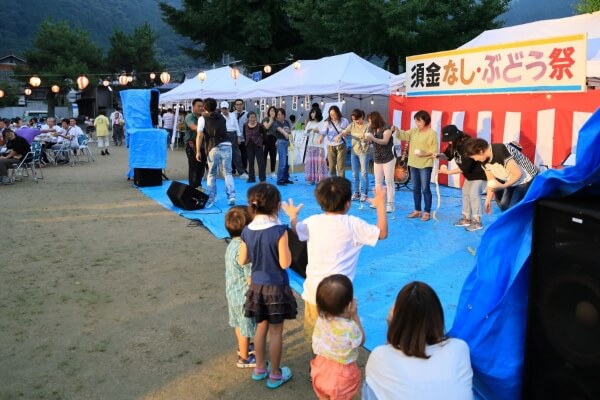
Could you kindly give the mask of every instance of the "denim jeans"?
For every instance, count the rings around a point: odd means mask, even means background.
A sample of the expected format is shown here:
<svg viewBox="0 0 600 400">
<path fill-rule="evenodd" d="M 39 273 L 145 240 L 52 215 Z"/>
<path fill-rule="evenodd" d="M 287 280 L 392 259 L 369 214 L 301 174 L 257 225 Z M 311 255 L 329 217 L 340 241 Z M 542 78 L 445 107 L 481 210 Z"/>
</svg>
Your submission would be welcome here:
<svg viewBox="0 0 600 400">
<path fill-rule="evenodd" d="M 225 177 L 226 194 L 228 199 L 235 198 L 235 187 L 232 175 L 231 161 L 232 157 L 232 149 L 230 145 L 222 144 L 211 149 L 207 156 L 208 166 L 207 189 L 207 193 L 209 196 L 209 201 L 213 203 L 216 199 L 216 176 L 219 166 L 222 166 L 222 170 L 224 171 Z"/>
<path fill-rule="evenodd" d="M 480 220 L 483 208 L 482 205 L 482 195 L 485 191 L 487 180 L 469 180 L 465 179 L 462 188 L 462 213 L 466 218 Z"/>
<path fill-rule="evenodd" d="M 232 159 L 231 161 L 232 165 L 232 169 L 235 169 L 239 175 L 246 173 L 245 168 L 242 163 L 240 147 L 239 148 L 237 132 L 233 131 L 228 132 L 228 136 L 231 143 L 232 155 Z"/>
<path fill-rule="evenodd" d="M 289 140 L 277 139 L 276 145 L 279 161 L 277 173 L 277 182 L 280 183 L 289 180 L 288 150 L 289 144 Z"/>
<path fill-rule="evenodd" d="M 527 183 L 510 187 L 505 189 L 501 192 L 497 192 L 497 197 L 501 197 L 498 203 L 498 205 L 501 211 L 505 211 L 515 205 L 523 199 L 532 181 L 530 181 Z"/>
<path fill-rule="evenodd" d="M 352 148 L 351 157 L 351 162 L 354 188 L 353 189 L 354 192 L 366 195 L 368 194 L 368 153 L 361 154 L 357 154 Z"/>
<path fill-rule="evenodd" d="M 414 186 L 413 190 L 414 206 L 416 211 L 421 211 L 421 194 L 423 195 L 424 201 L 424 212 L 431 213 L 432 195 L 430 187 L 432 167 L 420 168 L 410 167 L 411 171 L 411 177 Z"/>
</svg>

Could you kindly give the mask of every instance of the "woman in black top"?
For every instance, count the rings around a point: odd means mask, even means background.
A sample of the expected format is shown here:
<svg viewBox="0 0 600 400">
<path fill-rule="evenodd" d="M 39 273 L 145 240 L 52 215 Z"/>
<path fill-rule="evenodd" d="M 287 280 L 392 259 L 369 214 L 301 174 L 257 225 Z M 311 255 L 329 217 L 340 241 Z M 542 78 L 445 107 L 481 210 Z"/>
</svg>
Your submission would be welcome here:
<svg viewBox="0 0 600 400">
<path fill-rule="evenodd" d="M 384 185 L 384 179 L 387 189 L 387 199 L 386 212 L 390 213 L 394 211 L 395 192 L 394 183 L 394 177 L 395 157 L 393 153 L 393 144 L 392 131 L 379 112 L 373 111 L 368 116 L 369 127 L 366 136 L 366 140 L 373 143 L 374 157 L 374 167 L 375 183 L 376 187 Z"/>
<path fill-rule="evenodd" d="M 443 164 L 439 169 L 439 173 L 450 175 L 455 174 L 463 174 L 465 180 L 462 187 L 462 217 L 453 225 L 464 227 L 468 231 L 475 231 L 483 228 L 481 221 L 482 211 L 482 207 L 481 194 L 484 193 L 486 185 L 486 178 L 485 173 L 480 163 L 468 157 L 464 154 L 465 146 L 467 142 L 471 137 L 458 129 L 455 125 L 447 125 L 442 130 L 442 141 L 448 142 L 448 145 L 443 153 L 437 155 L 443 157 L 450 161 L 454 160 L 458 167 L 450 170 Z"/>
<path fill-rule="evenodd" d="M 266 182 L 266 164 L 263 152 L 263 137 L 264 128 L 258 122 L 256 113 L 252 111 L 248 113 L 248 121 L 244 126 L 244 136 L 246 139 L 246 149 L 248 161 L 248 171 L 249 177 L 247 183 L 253 183 L 256 181 L 255 176 L 255 158 L 258 165 L 258 173 L 260 182 Z"/>
</svg>

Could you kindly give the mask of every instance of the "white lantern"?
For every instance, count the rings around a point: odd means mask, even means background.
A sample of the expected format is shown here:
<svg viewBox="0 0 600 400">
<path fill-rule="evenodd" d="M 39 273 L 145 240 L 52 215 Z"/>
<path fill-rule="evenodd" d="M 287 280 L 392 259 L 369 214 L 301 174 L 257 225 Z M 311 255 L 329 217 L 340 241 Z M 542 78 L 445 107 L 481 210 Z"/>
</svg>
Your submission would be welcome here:
<svg viewBox="0 0 600 400">
<path fill-rule="evenodd" d="M 167 84 L 169 83 L 171 78 L 169 73 L 165 71 L 160 74 L 160 79 L 163 84 Z"/>
<path fill-rule="evenodd" d="M 28 96 L 32 94 L 32 90 L 30 88 L 26 88 L 24 92 L 26 96 Z"/>
<path fill-rule="evenodd" d="M 5 93 L 3 90 L 0 90 L 0 98 L 4 97 Z"/>
<path fill-rule="evenodd" d="M 198 79 L 203 82 L 206 78 L 207 77 L 205 72 L 204 71 L 200 71 L 198 75 Z"/>
<path fill-rule="evenodd" d="M 83 90 L 87 87 L 89 83 L 89 79 L 84 75 L 82 75 L 77 78 L 77 82 L 79 90 Z"/>
<path fill-rule="evenodd" d="M 301 64 L 299 61 L 297 61 L 293 63 L 293 65 L 294 69 L 298 70 L 299 68 L 300 70 Z"/>
<path fill-rule="evenodd" d="M 128 80 L 128 76 L 125 74 L 121 74 L 123 75 L 119 76 L 119 81 L 120 85 L 125 86 L 129 82 Z"/>
<path fill-rule="evenodd" d="M 54 85 L 51 87 L 51 91 L 55 94 L 60 92 L 60 87 L 58 85 Z"/>
<path fill-rule="evenodd" d="M 239 76 L 239 70 L 235 67 L 231 69 L 230 74 L 231 72 L 231 77 L 236 81 Z"/>
<path fill-rule="evenodd" d="M 39 87 L 41 83 L 41 79 L 38 76 L 34 75 L 29 79 L 29 83 L 34 87 Z"/>
<path fill-rule="evenodd" d="M 272 69 L 270 65 L 265 65 L 263 69 L 266 74 L 267 74 L 271 73 Z"/>
<path fill-rule="evenodd" d="M 156 78 L 156 74 L 153 72 L 152 71 L 149 75 L 150 79 L 153 80 Z"/>
</svg>

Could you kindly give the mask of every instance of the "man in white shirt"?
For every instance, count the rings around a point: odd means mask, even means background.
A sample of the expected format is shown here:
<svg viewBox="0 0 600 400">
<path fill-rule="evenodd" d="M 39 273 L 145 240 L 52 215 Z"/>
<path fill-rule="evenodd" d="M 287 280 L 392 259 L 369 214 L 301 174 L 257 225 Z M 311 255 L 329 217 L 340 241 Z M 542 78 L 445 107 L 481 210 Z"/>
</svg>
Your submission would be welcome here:
<svg viewBox="0 0 600 400">
<path fill-rule="evenodd" d="M 246 146 L 246 138 L 244 130 L 244 126 L 248 120 L 248 112 L 244 108 L 245 105 L 243 99 L 236 99 L 234 102 L 235 111 L 234 114 L 236 117 L 238 122 L 239 130 L 242 134 L 244 141 L 241 143 L 239 145 L 241 156 L 241 162 L 244 170 L 248 171 L 248 166 Z"/>
<path fill-rule="evenodd" d="M 236 170 L 241 179 L 247 179 L 248 176 L 242 164 L 241 155 L 239 144 L 244 141 L 242 134 L 239 127 L 238 121 L 236 116 L 229 112 L 229 103 L 226 101 L 222 101 L 220 105 L 221 112 L 226 121 L 226 127 L 232 147 L 232 170 Z"/>
</svg>

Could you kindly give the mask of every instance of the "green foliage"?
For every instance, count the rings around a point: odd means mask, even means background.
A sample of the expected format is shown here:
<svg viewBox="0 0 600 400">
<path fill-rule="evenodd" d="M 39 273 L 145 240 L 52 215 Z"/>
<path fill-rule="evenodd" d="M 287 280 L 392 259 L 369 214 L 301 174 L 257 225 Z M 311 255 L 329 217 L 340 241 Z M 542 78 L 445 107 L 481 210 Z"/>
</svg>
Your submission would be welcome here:
<svg viewBox="0 0 600 400">
<path fill-rule="evenodd" d="M 154 72 L 158 72 L 163 68 L 160 63 L 156 60 L 155 47 L 157 36 L 151 28 L 149 24 L 145 23 L 140 26 L 136 27 L 133 32 L 129 35 L 119 30 L 115 30 L 109 39 L 111 44 L 110 48 L 107 55 L 107 64 L 110 72 L 118 73 L 122 71 Z M 141 85 L 145 83 L 150 83 L 147 74 L 137 76 L 137 84 Z"/>
<path fill-rule="evenodd" d="M 24 75 L 19 79 L 27 81 L 29 75 L 36 74 L 41 77 L 44 87 L 56 84 L 62 87 L 65 83 L 65 79 L 73 79 L 79 75 L 99 72 L 103 66 L 102 53 L 98 45 L 89 40 L 87 31 L 80 28 L 72 28 L 67 21 L 54 21 L 48 18 L 40 26 L 34 38 L 32 47 L 24 52 L 24 56 L 27 61 L 26 65 L 18 66 L 15 71 L 15 75 Z"/>
<path fill-rule="evenodd" d="M 501 21 L 495 20 L 507 10 L 510 0 L 447 0 L 443 2 L 432 0 L 398 0 L 394 1 L 378 0 L 330 0 L 326 1 L 310 0 L 289 0 L 286 8 L 290 16 L 292 27 L 296 28 L 304 39 L 306 44 L 318 45 L 321 52 L 328 51 L 334 53 L 353 51 L 364 57 L 387 57 L 390 71 L 397 73 L 401 62 L 408 56 L 456 48 L 485 30 L 501 26 Z"/>
<path fill-rule="evenodd" d="M 193 44 L 183 49 L 194 58 L 200 56 L 209 62 L 221 61 L 223 54 L 228 54 L 236 59 L 240 59 L 247 65 L 270 63 L 286 60 L 291 52 L 296 59 L 300 56 L 294 52 L 301 41 L 297 31 L 290 26 L 288 17 L 283 7 L 284 2 L 277 0 L 234 0 L 228 1 L 206 0 L 183 0 L 183 9 L 176 8 L 163 1 L 159 4 L 164 20 L 181 35 L 190 39 Z"/>
<path fill-rule="evenodd" d="M 576 6 L 576 10 L 580 13 L 590 13 L 598 11 L 600 11 L 600 0 L 579 0 L 579 2 Z"/>
</svg>

